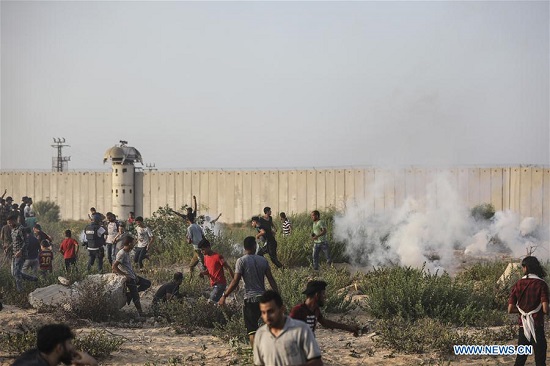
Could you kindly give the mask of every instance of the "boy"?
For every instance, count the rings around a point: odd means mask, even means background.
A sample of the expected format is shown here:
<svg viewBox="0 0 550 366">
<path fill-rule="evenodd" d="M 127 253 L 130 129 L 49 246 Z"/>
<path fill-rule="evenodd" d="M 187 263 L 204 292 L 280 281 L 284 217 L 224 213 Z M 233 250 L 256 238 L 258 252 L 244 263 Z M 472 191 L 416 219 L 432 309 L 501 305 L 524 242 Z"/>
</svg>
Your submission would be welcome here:
<svg viewBox="0 0 550 366">
<path fill-rule="evenodd" d="M 76 270 L 76 265 L 78 249 L 78 242 L 72 238 L 72 234 L 71 230 L 65 230 L 65 238 L 62 242 L 60 246 L 60 253 L 62 253 L 64 258 L 65 266 L 67 273 L 70 272 L 70 268 L 71 264 Z"/>
<path fill-rule="evenodd" d="M 227 286 L 226 278 L 224 272 L 225 267 L 229 272 L 232 279 L 234 274 L 232 269 L 225 261 L 222 255 L 212 251 L 210 242 L 206 239 L 202 239 L 198 245 L 204 257 L 204 264 L 207 270 L 200 272 L 201 277 L 205 275 L 209 276 L 212 289 L 209 299 L 209 302 L 218 302 Z"/>
<path fill-rule="evenodd" d="M 150 228 L 145 225 L 143 217 L 138 216 L 135 221 L 136 225 L 137 225 L 135 229 L 137 234 L 137 247 L 135 248 L 134 261 L 135 264 L 138 264 L 140 270 L 143 269 L 143 260 L 146 258 L 148 250 L 149 251 L 154 240 L 154 236 Z"/>
<path fill-rule="evenodd" d="M 546 275 L 546 271 L 542 267 L 536 257 L 528 256 L 523 259 L 521 264 L 523 276 L 513 287 L 508 302 L 508 313 L 520 313 L 519 322 L 520 326 L 518 340 L 518 345 L 532 345 L 535 357 L 535 362 L 537 366 L 545 365 L 547 346 L 544 329 L 544 315 L 548 313 L 548 301 L 549 291 L 548 286 L 543 279 Z M 527 359 L 527 355 L 523 355 L 517 354 L 515 366 L 523 366 Z"/>
<path fill-rule="evenodd" d="M 283 236 L 288 236 L 290 235 L 292 230 L 292 226 L 290 220 L 286 217 L 286 213 L 285 212 L 281 212 L 280 214 L 280 218 L 282 222 L 282 230 Z"/>
<path fill-rule="evenodd" d="M 129 254 L 134 247 L 134 238 L 131 236 L 126 236 L 123 241 L 123 247 L 116 255 L 115 261 L 113 262 L 112 269 L 113 272 L 126 277 L 126 286 L 129 291 L 127 294 L 127 304 L 129 305 L 132 299 L 140 317 L 140 318 L 144 318 L 145 316 L 141 306 L 139 292 L 144 291 L 151 286 L 151 281 L 136 275 L 132 267 L 130 256 Z"/>
<path fill-rule="evenodd" d="M 45 278 L 47 272 L 52 273 L 53 269 L 53 253 L 51 250 L 51 243 L 47 240 L 43 240 L 41 243 L 41 250 L 39 254 L 40 271 Z"/>
</svg>

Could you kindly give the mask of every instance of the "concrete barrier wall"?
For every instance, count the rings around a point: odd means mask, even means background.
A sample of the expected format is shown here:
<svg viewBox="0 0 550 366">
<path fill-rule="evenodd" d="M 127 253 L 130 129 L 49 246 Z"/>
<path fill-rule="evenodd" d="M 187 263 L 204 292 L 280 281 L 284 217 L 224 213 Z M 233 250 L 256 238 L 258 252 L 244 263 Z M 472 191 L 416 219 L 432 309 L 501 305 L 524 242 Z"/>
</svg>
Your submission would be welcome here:
<svg viewBox="0 0 550 366">
<path fill-rule="evenodd" d="M 445 174 L 462 201 L 469 207 L 482 203 L 492 203 L 496 210 L 512 210 L 524 217 L 532 216 L 538 219 L 539 223 L 550 224 L 550 169 L 541 167 L 503 167 L 435 169 L 410 167 L 396 170 L 373 168 L 349 169 L 295 170 L 173 171 L 137 172 L 135 178 L 135 211 L 137 215 L 149 216 L 160 207 L 166 205 L 177 208 L 192 203 L 192 196 L 196 194 L 199 204 L 199 211 L 213 215 L 223 212 L 223 223 L 241 222 L 262 211 L 264 206 L 270 206 L 275 214 L 283 210 L 290 214 L 332 207 L 341 210 L 350 203 L 361 202 L 374 213 L 398 207 L 409 197 L 416 199 L 420 208 L 426 203 L 426 192 L 435 192 L 435 202 L 443 202 L 446 198 L 440 182 L 434 178 Z M 60 207 L 63 219 L 83 219 L 87 217 L 89 208 L 93 206 L 103 213 L 112 209 L 111 171 L 105 172 L 37 173 L 29 172 L 0 172 L 0 189 L 6 188 L 17 203 L 23 195 L 31 196 L 35 202 L 43 200 L 55 201 Z"/>
</svg>

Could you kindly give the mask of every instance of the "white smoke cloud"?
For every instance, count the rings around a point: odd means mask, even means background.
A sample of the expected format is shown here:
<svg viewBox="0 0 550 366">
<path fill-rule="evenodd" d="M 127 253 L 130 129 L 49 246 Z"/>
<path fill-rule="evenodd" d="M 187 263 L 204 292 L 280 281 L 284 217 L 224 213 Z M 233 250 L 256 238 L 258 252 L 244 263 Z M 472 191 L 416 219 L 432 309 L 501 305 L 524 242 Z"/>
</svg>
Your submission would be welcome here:
<svg viewBox="0 0 550 366">
<path fill-rule="evenodd" d="M 497 212 L 491 220 L 476 220 L 470 216 L 470 210 L 453 187 L 447 174 L 439 174 L 426 188 L 426 194 L 420 202 L 408 197 L 400 207 L 380 213 L 374 213 L 374 196 L 381 194 L 380 187 L 375 187 L 365 201 L 349 205 L 343 215 L 335 217 L 334 239 L 346 242 L 346 250 L 352 261 L 361 266 L 382 266 L 396 264 L 420 268 L 424 265 L 430 272 L 443 268 L 450 272 L 454 271 L 456 264 L 455 251 L 462 251 L 467 255 L 485 255 L 489 253 L 500 253 L 518 257 L 525 256 L 529 246 L 539 246 L 534 254 L 541 258 L 548 258 L 548 243 L 544 241 L 549 235 L 542 235 L 547 229 L 542 230 L 538 228 L 536 218 L 525 219 L 521 226 L 519 214 L 509 211 Z"/>
</svg>

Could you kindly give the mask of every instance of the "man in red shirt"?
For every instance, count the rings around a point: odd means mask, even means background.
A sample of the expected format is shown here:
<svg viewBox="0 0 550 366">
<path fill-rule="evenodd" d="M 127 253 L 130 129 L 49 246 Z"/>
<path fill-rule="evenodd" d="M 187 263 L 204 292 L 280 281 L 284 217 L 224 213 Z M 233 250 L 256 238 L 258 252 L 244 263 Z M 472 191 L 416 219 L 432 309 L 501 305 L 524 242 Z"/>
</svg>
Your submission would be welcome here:
<svg viewBox="0 0 550 366">
<path fill-rule="evenodd" d="M 232 279 L 234 276 L 234 272 L 221 255 L 213 251 L 212 251 L 210 242 L 204 238 L 199 242 L 198 247 L 204 256 L 204 263 L 206 270 L 200 273 L 201 277 L 205 275 L 209 276 L 212 289 L 209 299 L 209 301 L 217 303 L 220 299 L 226 288 L 227 284 L 226 278 L 224 272 L 225 267 L 229 272 Z"/>
<path fill-rule="evenodd" d="M 521 264 L 522 268 L 523 276 L 513 287 L 508 302 L 508 313 L 520 313 L 519 322 L 520 326 L 518 340 L 518 345 L 532 345 L 534 350 L 536 366 L 541 366 L 546 365 L 546 358 L 547 344 L 544 329 L 544 315 L 548 314 L 549 288 L 544 279 L 546 272 L 539 262 L 537 258 L 532 256 L 528 256 L 523 259 Z M 525 365 L 527 359 L 527 355 L 521 355 L 517 354 L 515 366 L 521 366 Z"/>
<path fill-rule="evenodd" d="M 60 253 L 62 253 L 64 258 L 66 271 L 69 272 L 71 264 L 76 269 L 76 264 L 78 249 L 78 243 L 72 236 L 71 230 L 65 230 L 65 238 L 62 242 L 60 246 Z"/>
<path fill-rule="evenodd" d="M 307 297 L 304 303 L 296 305 L 291 311 L 289 315 L 292 318 L 303 321 L 309 325 L 314 334 L 315 332 L 317 321 L 326 328 L 346 330 L 351 332 L 358 337 L 359 327 L 336 322 L 325 318 L 321 313 L 320 307 L 324 306 L 326 293 L 325 294 L 325 289 L 328 284 L 324 281 L 315 280 L 308 282 L 305 292 L 304 290 L 303 292 Z"/>
</svg>

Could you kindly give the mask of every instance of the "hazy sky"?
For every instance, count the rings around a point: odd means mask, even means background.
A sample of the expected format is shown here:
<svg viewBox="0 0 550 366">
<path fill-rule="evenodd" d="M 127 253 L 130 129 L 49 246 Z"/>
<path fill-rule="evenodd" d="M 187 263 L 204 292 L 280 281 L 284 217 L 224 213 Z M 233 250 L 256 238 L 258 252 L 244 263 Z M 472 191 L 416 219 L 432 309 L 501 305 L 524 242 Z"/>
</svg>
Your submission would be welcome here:
<svg viewBox="0 0 550 366">
<path fill-rule="evenodd" d="M 52 137 L 64 137 L 71 146 L 63 151 L 71 156 L 70 169 L 109 169 L 102 162 L 104 151 L 122 139 L 139 149 L 146 163 L 155 163 L 158 169 L 207 168 L 275 168 L 344 166 L 477 165 L 550 164 L 549 91 L 549 2 L 383 2 L 47 2 L 1 1 L 1 128 L 0 169 L 51 169 Z"/>
</svg>

